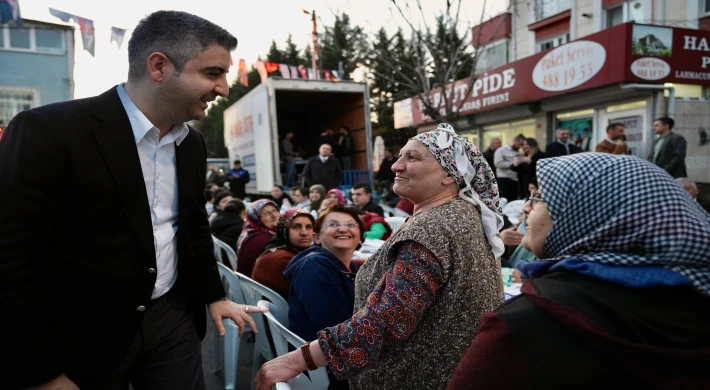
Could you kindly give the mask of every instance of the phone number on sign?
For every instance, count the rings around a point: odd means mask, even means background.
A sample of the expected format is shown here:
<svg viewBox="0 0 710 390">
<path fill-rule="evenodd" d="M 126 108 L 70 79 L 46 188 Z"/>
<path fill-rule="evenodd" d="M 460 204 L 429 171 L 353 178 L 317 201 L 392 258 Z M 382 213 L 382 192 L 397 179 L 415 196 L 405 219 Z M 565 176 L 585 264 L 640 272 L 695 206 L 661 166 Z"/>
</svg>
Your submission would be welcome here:
<svg viewBox="0 0 710 390">
<path fill-rule="evenodd" d="M 551 89 L 555 90 L 572 88 L 582 84 L 592 78 L 595 74 L 593 64 L 591 62 L 569 67 L 565 69 L 560 69 L 543 75 L 542 84 L 546 89 Z"/>
</svg>

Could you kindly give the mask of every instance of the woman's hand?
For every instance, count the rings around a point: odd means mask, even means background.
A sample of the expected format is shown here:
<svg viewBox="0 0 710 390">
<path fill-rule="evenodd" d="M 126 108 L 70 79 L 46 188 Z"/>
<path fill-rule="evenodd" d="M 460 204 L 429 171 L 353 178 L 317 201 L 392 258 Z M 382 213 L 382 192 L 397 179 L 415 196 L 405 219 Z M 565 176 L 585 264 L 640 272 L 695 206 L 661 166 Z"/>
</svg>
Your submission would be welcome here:
<svg viewBox="0 0 710 390">
<path fill-rule="evenodd" d="M 297 376 L 303 371 L 307 369 L 304 364 L 301 368 L 296 360 L 301 357 L 300 349 L 264 363 L 254 379 L 256 390 L 271 390 L 276 382 L 285 382 Z"/>
<path fill-rule="evenodd" d="M 504 230 L 499 233 L 500 237 L 503 241 L 506 246 L 517 246 L 521 244 L 522 239 L 525 235 L 523 233 L 517 232 L 517 225 L 512 227 Z"/>
</svg>

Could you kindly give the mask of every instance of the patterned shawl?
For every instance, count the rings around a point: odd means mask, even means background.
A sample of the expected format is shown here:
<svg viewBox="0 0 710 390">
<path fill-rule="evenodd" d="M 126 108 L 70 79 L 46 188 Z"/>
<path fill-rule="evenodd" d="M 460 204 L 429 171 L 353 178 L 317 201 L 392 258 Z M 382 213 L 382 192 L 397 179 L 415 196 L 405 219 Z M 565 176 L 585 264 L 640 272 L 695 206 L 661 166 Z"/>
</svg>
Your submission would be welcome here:
<svg viewBox="0 0 710 390">
<path fill-rule="evenodd" d="M 466 139 L 458 135 L 450 125 L 442 123 L 434 130 L 420 134 L 411 138 L 420 142 L 429 149 L 448 174 L 454 178 L 460 189 L 459 196 L 473 205 L 480 206 L 485 233 L 495 256 L 499 257 L 503 254 L 505 249 L 503 243 L 498 234 L 503 225 L 502 212 L 496 179 L 490 167 L 478 148 Z"/>
<path fill-rule="evenodd" d="M 266 231 L 274 235 L 274 230 L 269 229 L 262 224 L 260 220 L 260 213 L 265 206 L 270 204 L 278 210 L 279 206 L 273 201 L 269 199 L 261 199 L 252 203 L 247 212 L 247 217 L 237 243 L 237 254 L 239 255 L 244 241 L 249 237 L 260 231 Z"/>
<path fill-rule="evenodd" d="M 300 253 L 300 249 L 294 247 L 290 241 L 289 232 L 290 227 L 293 221 L 296 217 L 303 216 L 308 217 L 311 221 L 311 223 L 315 224 L 315 219 L 307 210 L 294 208 L 290 208 L 280 215 L 276 229 L 276 235 L 265 245 L 264 252 L 274 249 L 285 249 L 292 253 L 296 254 Z"/>
<path fill-rule="evenodd" d="M 553 226 L 544 246 L 544 257 L 554 262 L 577 261 L 581 265 L 587 264 L 592 271 L 587 273 L 602 278 L 612 270 L 617 273 L 626 271 L 629 277 L 643 278 L 662 274 L 654 270 L 676 274 L 646 285 L 673 284 L 667 280 L 679 275 L 701 293 L 710 296 L 710 215 L 664 170 L 644 160 L 631 156 L 596 153 L 584 153 L 556 158 L 540 160 L 538 164 L 538 179 L 545 203 L 553 220 Z M 546 261 L 528 264 L 534 265 L 551 262 Z M 604 268 L 604 273 L 593 270 Z"/>
</svg>

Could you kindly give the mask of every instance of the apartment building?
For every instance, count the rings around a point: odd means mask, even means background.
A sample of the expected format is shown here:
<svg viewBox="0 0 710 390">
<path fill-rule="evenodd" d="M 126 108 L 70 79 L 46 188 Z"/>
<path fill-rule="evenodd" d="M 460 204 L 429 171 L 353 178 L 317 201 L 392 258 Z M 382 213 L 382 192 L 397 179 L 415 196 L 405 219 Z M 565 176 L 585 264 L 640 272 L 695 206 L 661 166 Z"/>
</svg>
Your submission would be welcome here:
<svg viewBox="0 0 710 390">
<path fill-rule="evenodd" d="M 474 42 L 481 44 L 475 51 L 478 57 L 476 79 L 458 80 L 455 85 L 473 85 L 465 97 L 456 129 L 483 149 L 497 136 L 505 143 L 518 134 L 536 138 L 542 147 L 553 140 L 554 129 L 566 128 L 571 131 L 574 141 L 585 150 L 590 150 L 605 137 L 605 127 L 612 122 L 625 123 L 627 142 L 633 154 L 645 158 L 652 149 L 654 138 L 651 128 L 654 118 L 667 115 L 676 120 L 676 131 L 688 140 L 687 164 L 689 176 L 697 182 L 710 183 L 710 146 L 701 136 L 710 126 L 710 103 L 707 92 L 710 78 L 710 0 L 512 0 L 509 11 L 473 28 Z M 398 122 L 398 126 L 415 126 L 421 132 L 437 126 L 428 117 L 422 114 L 418 100 L 414 98 L 396 104 L 396 115 L 407 120 Z"/>
</svg>

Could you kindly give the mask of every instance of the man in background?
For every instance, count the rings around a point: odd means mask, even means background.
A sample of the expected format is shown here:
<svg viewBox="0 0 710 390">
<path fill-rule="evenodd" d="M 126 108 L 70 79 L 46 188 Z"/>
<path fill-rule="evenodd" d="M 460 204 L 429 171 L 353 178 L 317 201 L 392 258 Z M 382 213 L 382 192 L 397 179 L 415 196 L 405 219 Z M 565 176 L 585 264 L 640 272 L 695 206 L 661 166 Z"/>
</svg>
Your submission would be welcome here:
<svg viewBox="0 0 710 390">
<path fill-rule="evenodd" d="M 484 151 L 483 155 L 485 159 L 488 163 L 495 175 L 496 172 L 495 161 L 495 151 L 502 146 L 502 140 L 496 137 L 492 139 L 489 147 Z"/>
<path fill-rule="evenodd" d="M 359 183 L 354 186 L 351 192 L 353 202 L 361 211 L 374 213 L 380 216 L 380 217 L 384 217 L 384 210 L 372 200 L 372 190 L 369 185 L 363 183 Z"/>
<path fill-rule="evenodd" d="M 582 152 L 578 147 L 573 144 L 569 143 L 570 134 L 569 130 L 561 128 L 556 130 L 556 140 L 548 145 L 547 146 L 545 152 L 547 158 L 563 156 Z"/>
<path fill-rule="evenodd" d="M 626 154 L 628 148 L 623 139 L 624 137 L 625 126 L 620 123 L 612 123 L 607 126 L 606 131 L 607 134 L 604 140 L 597 144 L 595 150 L 597 152 L 615 154 L 619 155 L 622 154 Z"/>
<path fill-rule="evenodd" d="M 342 168 L 339 161 L 331 155 L 332 148 L 330 144 L 324 143 L 319 148 L 319 155 L 309 158 L 304 169 L 303 174 L 305 181 L 306 187 L 310 187 L 316 184 L 321 184 L 328 190 L 336 188 L 342 180 L 343 176 Z"/>
<path fill-rule="evenodd" d="M 502 146 L 495 151 L 496 178 L 498 183 L 500 196 L 510 202 L 516 200 L 518 196 L 518 178 L 517 167 L 521 164 L 530 162 L 530 158 L 522 156 L 519 152 L 525 141 L 525 136 L 520 134 L 511 141 L 509 145 Z"/>
<path fill-rule="evenodd" d="M 287 186 L 291 186 L 295 175 L 295 158 L 297 155 L 294 149 L 294 144 L 293 146 L 292 140 L 294 136 L 293 132 L 288 132 L 284 138 L 281 145 L 282 152 L 284 161 L 286 165 L 286 176 L 285 181 Z"/>
<path fill-rule="evenodd" d="M 233 168 L 228 172 L 227 179 L 230 185 L 230 190 L 234 197 L 242 200 L 245 198 L 246 194 L 245 188 L 246 184 L 250 182 L 250 175 L 248 171 L 242 168 L 240 160 L 235 160 L 234 163 Z"/>
<path fill-rule="evenodd" d="M 665 117 L 654 120 L 653 127 L 653 132 L 659 137 L 655 140 L 653 151 L 648 155 L 648 160 L 667 171 L 673 178 L 686 177 L 687 175 L 685 160 L 687 144 L 685 138 L 672 131 L 675 123 L 673 119 Z"/>
<path fill-rule="evenodd" d="M 698 200 L 699 190 L 695 182 L 689 178 L 684 177 L 675 179 L 689 194 L 706 212 L 710 213 L 710 202 L 707 202 Z"/>
</svg>

